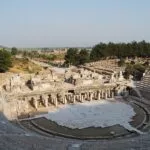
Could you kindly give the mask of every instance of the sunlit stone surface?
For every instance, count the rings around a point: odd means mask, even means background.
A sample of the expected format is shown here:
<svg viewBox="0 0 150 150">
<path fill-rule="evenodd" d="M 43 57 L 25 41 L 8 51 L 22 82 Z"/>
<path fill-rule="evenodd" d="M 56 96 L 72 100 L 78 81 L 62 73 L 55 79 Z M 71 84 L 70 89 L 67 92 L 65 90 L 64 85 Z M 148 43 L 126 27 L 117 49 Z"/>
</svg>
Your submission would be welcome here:
<svg viewBox="0 0 150 150">
<path fill-rule="evenodd" d="M 56 110 L 47 114 L 46 117 L 47 118 L 58 123 L 60 125 L 75 129 L 76 128 L 83 129 L 81 128 L 94 127 L 105 127 L 112 126 L 118 124 L 128 129 L 129 130 L 135 130 L 130 126 L 129 122 L 132 121 L 132 117 L 136 114 L 131 106 L 121 102 L 112 102 L 104 100 L 103 101 L 87 102 L 86 102 L 79 104 L 71 105 L 67 105 L 62 108 Z"/>
</svg>

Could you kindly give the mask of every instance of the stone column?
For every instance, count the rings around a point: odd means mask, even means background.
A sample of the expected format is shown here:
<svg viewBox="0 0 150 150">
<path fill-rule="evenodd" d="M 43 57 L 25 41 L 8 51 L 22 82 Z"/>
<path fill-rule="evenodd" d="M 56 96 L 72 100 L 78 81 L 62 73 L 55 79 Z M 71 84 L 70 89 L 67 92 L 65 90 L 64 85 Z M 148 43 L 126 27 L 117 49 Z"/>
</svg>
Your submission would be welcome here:
<svg viewBox="0 0 150 150">
<path fill-rule="evenodd" d="M 79 102 L 81 102 L 81 92 L 79 95 Z"/>
<path fill-rule="evenodd" d="M 93 95 L 92 91 L 90 94 L 90 101 L 92 101 Z"/>
<path fill-rule="evenodd" d="M 64 104 L 67 104 L 66 94 L 65 96 L 64 94 Z"/>
<path fill-rule="evenodd" d="M 93 96 L 94 100 L 98 99 L 96 97 L 97 93 L 95 92 L 94 91 Z"/>
<path fill-rule="evenodd" d="M 34 97 L 33 102 L 34 106 L 37 110 L 38 108 L 38 103 L 36 99 Z"/>
<path fill-rule="evenodd" d="M 48 96 L 45 96 L 45 95 L 41 97 L 42 102 L 45 107 L 48 107 Z"/>
<path fill-rule="evenodd" d="M 54 98 L 54 103 L 57 108 L 58 104 L 57 97 Z"/>
<path fill-rule="evenodd" d="M 45 107 L 48 107 L 48 97 L 46 96 L 45 95 L 44 100 Z"/>
<path fill-rule="evenodd" d="M 99 90 L 98 95 L 98 100 L 102 99 L 101 98 L 101 94 Z"/>
<path fill-rule="evenodd" d="M 107 99 L 107 89 L 105 92 L 105 99 Z"/>
<path fill-rule="evenodd" d="M 73 102 L 75 105 L 76 99 L 76 95 L 73 95 Z"/>
<path fill-rule="evenodd" d="M 112 90 L 111 96 L 112 94 L 112 98 L 114 98 L 114 92 Z"/>
<path fill-rule="evenodd" d="M 110 88 L 108 91 L 108 97 L 110 98 L 111 97 L 110 92 Z"/>
<path fill-rule="evenodd" d="M 29 104 L 27 100 L 26 102 L 26 105 L 25 105 L 28 112 L 29 108 Z"/>
</svg>

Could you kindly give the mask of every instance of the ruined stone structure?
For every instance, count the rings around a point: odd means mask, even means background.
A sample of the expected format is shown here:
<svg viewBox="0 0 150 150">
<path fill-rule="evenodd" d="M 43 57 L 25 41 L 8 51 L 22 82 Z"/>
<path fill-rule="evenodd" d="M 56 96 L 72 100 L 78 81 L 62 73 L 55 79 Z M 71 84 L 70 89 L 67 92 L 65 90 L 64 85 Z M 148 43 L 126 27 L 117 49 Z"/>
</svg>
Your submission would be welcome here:
<svg viewBox="0 0 150 150">
<path fill-rule="evenodd" d="M 114 89 L 109 87 L 109 88 L 104 89 L 100 90 L 93 89 L 93 90 L 74 91 L 73 90 L 69 91 L 66 93 L 46 93 L 35 95 L 21 96 L 18 98 L 24 100 L 28 101 L 28 104 L 32 104 L 33 107 L 37 109 L 38 109 L 39 106 L 46 107 L 47 107 L 51 105 L 55 105 L 57 108 L 57 106 L 59 103 L 64 104 L 75 104 L 77 102 L 81 102 L 81 103 L 86 100 L 87 101 L 98 100 L 103 99 L 114 98 L 114 93 L 115 95 Z"/>
<path fill-rule="evenodd" d="M 16 149 L 22 149 L 22 144 L 25 143 L 24 147 L 28 146 L 27 150 L 28 149 L 44 149 L 48 148 L 53 149 L 67 149 L 73 143 L 79 143 L 80 147 L 84 149 L 99 149 L 99 147 L 103 147 L 105 149 L 117 149 L 118 147 L 122 149 L 133 149 L 147 147 L 149 144 L 149 134 L 140 135 L 139 137 L 134 136 L 128 139 L 129 135 L 128 134 L 127 139 L 123 134 L 123 138 L 119 138 L 111 140 L 105 140 L 101 141 L 96 139 L 89 142 L 84 142 L 79 140 L 75 140 L 68 138 L 67 139 L 52 135 L 45 130 L 44 130 L 43 125 L 41 131 L 38 123 L 36 127 L 37 120 L 32 120 L 31 118 L 38 114 L 49 111 L 54 108 L 58 108 L 63 105 L 68 104 L 83 103 L 86 101 L 108 100 L 119 99 L 120 96 L 116 97 L 118 95 L 125 95 L 127 102 L 133 101 L 138 104 L 141 111 L 144 111 L 146 116 L 145 122 L 141 125 L 144 131 L 149 129 L 150 122 L 149 118 L 149 107 L 150 103 L 146 98 L 141 99 L 138 97 L 130 96 L 126 96 L 129 94 L 128 89 L 132 88 L 131 80 L 125 80 L 122 74 L 123 68 L 119 68 L 115 70 L 107 68 L 103 68 L 98 65 L 86 66 L 81 66 L 81 68 L 67 69 L 68 71 L 60 76 L 50 71 L 45 72 L 41 72 L 37 74 L 30 74 L 25 75 L 21 74 L 14 74 L 9 76 L 7 80 L 5 80 L 0 88 L 0 108 L 2 113 L 6 116 L 8 120 L 12 120 L 19 119 L 20 128 L 16 128 L 16 126 L 12 126 L 1 114 L 0 116 L 1 120 L 0 124 L 1 128 L 1 141 L 7 145 L 6 148 L 11 149 L 12 147 L 12 142 L 9 147 L 8 139 L 9 142 L 13 141 Z M 137 84 L 137 89 L 142 90 L 142 94 L 145 96 L 147 94 L 147 98 L 149 98 L 149 94 L 145 93 L 149 87 L 149 74 L 147 71 L 141 82 Z M 118 135 L 115 135 L 114 128 L 112 128 L 111 133 L 113 138 Z M 35 134 L 30 134 L 30 129 L 39 134 L 33 135 Z M 28 131 L 24 130 L 25 128 L 29 129 Z M 22 123 L 21 124 L 21 120 L 26 122 Z M 4 146 L 0 146 L 2 150 Z M 38 145 L 38 148 L 33 146 Z M 41 132 L 42 136 L 39 136 Z"/>
<path fill-rule="evenodd" d="M 61 79 L 57 74 L 50 70 L 46 70 L 45 72 L 40 72 L 36 74 L 28 75 L 28 78 L 24 75 L 13 75 L 7 83 L 3 85 L 3 92 L 6 96 L 7 102 L 5 105 L 10 108 L 6 115 L 10 118 L 14 118 L 21 115 L 26 114 L 30 114 L 33 112 L 40 111 L 40 109 L 44 109 L 44 107 L 47 111 L 49 107 L 54 106 L 56 107 L 63 104 L 74 104 L 78 102 L 83 103 L 84 101 L 88 101 L 106 99 L 112 99 L 118 95 L 128 94 L 127 90 L 126 90 L 130 82 L 124 79 L 122 75 L 122 71 L 115 72 L 110 70 L 110 75 L 107 70 L 105 75 L 103 73 L 91 68 L 90 69 L 85 66 L 80 68 L 76 68 L 70 69 L 63 74 L 61 74 Z"/>
</svg>

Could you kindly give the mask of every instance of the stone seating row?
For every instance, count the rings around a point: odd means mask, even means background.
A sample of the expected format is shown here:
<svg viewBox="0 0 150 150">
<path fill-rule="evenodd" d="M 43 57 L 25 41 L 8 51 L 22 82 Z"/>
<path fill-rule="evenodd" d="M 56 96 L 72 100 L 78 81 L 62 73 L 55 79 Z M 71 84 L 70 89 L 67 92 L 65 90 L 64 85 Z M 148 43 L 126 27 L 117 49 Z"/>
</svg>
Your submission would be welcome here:
<svg viewBox="0 0 150 150">
<path fill-rule="evenodd" d="M 146 75 L 148 76 L 144 76 L 142 80 L 143 81 L 137 82 L 136 81 L 136 86 L 139 90 L 143 90 L 148 91 L 150 92 L 150 75 Z"/>
</svg>

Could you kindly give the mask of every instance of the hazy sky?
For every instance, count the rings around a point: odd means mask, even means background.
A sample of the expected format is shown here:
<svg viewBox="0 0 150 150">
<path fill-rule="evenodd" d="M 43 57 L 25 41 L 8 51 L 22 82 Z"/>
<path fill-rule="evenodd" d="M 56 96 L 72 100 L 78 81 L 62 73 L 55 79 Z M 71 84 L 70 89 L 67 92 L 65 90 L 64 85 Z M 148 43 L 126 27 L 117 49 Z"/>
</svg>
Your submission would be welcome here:
<svg viewBox="0 0 150 150">
<path fill-rule="evenodd" d="M 92 46 L 100 42 L 126 42 L 136 40 L 143 40 L 150 41 L 150 0 L 0 0 L 0 45 L 22 47 L 49 47 L 82 46 Z"/>
</svg>

